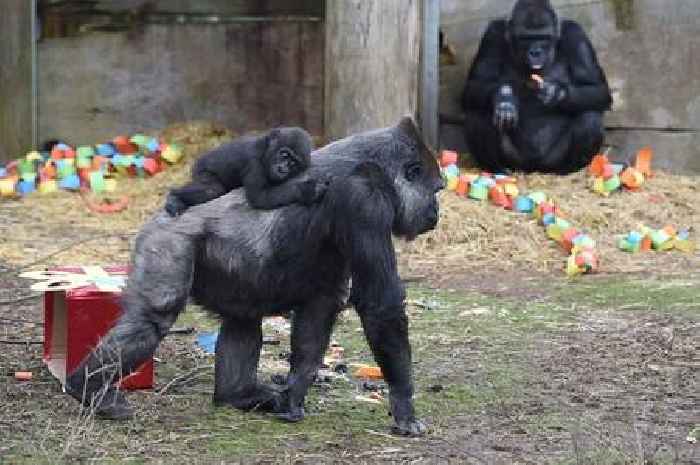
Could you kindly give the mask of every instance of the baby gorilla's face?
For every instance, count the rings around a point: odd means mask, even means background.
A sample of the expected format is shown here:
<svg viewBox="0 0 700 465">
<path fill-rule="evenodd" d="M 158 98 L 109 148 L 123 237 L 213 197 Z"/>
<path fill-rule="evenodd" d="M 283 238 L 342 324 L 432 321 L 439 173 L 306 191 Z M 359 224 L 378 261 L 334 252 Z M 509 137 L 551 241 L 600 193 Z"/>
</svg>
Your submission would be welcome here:
<svg viewBox="0 0 700 465">
<path fill-rule="evenodd" d="M 306 167 L 299 156 L 290 147 L 281 147 L 276 153 L 272 155 L 268 169 L 268 178 L 274 183 L 280 183 L 301 173 Z"/>
<path fill-rule="evenodd" d="M 298 175 L 307 169 L 310 163 L 310 154 L 313 149 L 313 146 L 310 135 L 303 129 L 295 127 L 284 127 L 271 130 L 268 136 L 268 142 L 265 160 L 267 171 L 267 176 L 271 184 L 278 184 Z"/>
</svg>

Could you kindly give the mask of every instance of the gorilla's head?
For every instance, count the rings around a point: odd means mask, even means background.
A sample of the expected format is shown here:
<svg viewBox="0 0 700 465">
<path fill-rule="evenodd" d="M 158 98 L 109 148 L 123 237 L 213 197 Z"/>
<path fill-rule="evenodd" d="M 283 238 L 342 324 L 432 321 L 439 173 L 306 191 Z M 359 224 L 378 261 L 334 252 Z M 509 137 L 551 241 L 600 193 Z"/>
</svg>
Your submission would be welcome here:
<svg viewBox="0 0 700 465">
<path fill-rule="evenodd" d="M 310 136 L 304 129 L 296 127 L 273 128 L 267 135 L 264 159 L 267 177 L 272 184 L 279 184 L 298 175 L 309 167 L 310 160 L 310 154 L 313 149 L 313 143 Z"/>
<path fill-rule="evenodd" d="M 558 18 L 551 5 L 549 0 L 518 0 L 513 9 L 508 25 L 507 36 L 515 62 L 524 73 L 538 73 L 550 66 L 555 60 L 559 33 Z"/>
<path fill-rule="evenodd" d="M 435 156 L 425 144 L 412 118 L 404 117 L 395 128 L 395 146 L 393 150 L 394 183 L 399 201 L 398 209 L 394 224 L 394 234 L 410 240 L 422 233 L 432 229 L 436 226 L 439 216 L 439 206 L 437 194 L 444 186 Z"/>
</svg>

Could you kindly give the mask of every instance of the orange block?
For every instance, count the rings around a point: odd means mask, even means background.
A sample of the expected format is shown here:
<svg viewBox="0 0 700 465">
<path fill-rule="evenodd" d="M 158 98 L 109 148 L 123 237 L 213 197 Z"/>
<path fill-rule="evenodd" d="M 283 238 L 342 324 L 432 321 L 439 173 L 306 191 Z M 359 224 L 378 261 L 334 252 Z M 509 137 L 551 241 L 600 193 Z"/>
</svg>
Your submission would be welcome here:
<svg viewBox="0 0 700 465">
<path fill-rule="evenodd" d="M 677 231 L 675 227 L 671 225 L 668 225 L 663 228 L 663 231 L 667 233 L 670 237 L 674 237 L 677 235 Z"/>
<path fill-rule="evenodd" d="M 650 177 L 653 175 L 651 169 L 651 163 L 653 155 L 653 150 L 649 147 L 644 147 L 638 151 L 636 159 L 635 168 L 639 171 L 645 176 Z"/>
<path fill-rule="evenodd" d="M 354 372 L 354 376 L 357 378 L 372 379 L 379 380 L 383 379 L 383 375 L 379 367 L 371 366 L 361 366 Z"/>
<path fill-rule="evenodd" d="M 589 173 L 594 176 L 603 176 L 604 171 L 604 167 L 609 164 L 608 160 L 606 155 L 601 154 L 597 154 L 592 160 L 589 166 Z"/>
<path fill-rule="evenodd" d="M 19 371 L 14 374 L 16 380 L 21 381 L 27 381 L 31 380 L 33 376 L 32 372 L 23 372 Z"/>
<path fill-rule="evenodd" d="M 504 208 L 512 207 L 512 201 L 509 201 L 509 199 L 504 192 L 503 188 L 497 185 L 490 188 L 489 193 L 489 197 L 494 205 L 500 206 Z"/>
<path fill-rule="evenodd" d="M 632 167 L 627 167 L 621 174 L 620 179 L 623 185 L 627 188 L 633 190 L 639 188 L 643 182 L 643 177 L 637 176 L 634 174 L 640 173 L 637 169 Z"/>
<path fill-rule="evenodd" d="M 469 179 L 468 177 L 464 175 L 460 175 L 458 179 L 458 182 L 455 190 L 456 194 L 463 196 L 467 194 L 469 187 Z"/>
<path fill-rule="evenodd" d="M 649 235 L 647 235 L 643 237 L 643 238 L 640 245 L 640 250 L 643 251 L 650 251 L 652 247 L 652 243 L 651 238 Z"/>
</svg>

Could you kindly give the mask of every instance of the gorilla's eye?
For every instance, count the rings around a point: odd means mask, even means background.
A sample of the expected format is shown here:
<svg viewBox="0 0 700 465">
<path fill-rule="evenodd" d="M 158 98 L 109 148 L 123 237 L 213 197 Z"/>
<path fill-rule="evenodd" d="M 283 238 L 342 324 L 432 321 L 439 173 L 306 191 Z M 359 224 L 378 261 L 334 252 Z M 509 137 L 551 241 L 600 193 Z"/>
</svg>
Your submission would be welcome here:
<svg viewBox="0 0 700 465">
<path fill-rule="evenodd" d="M 405 176 L 408 181 L 413 181 L 417 179 L 421 176 L 423 168 L 421 163 L 417 162 L 411 164 L 407 166 L 405 172 Z"/>
</svg>

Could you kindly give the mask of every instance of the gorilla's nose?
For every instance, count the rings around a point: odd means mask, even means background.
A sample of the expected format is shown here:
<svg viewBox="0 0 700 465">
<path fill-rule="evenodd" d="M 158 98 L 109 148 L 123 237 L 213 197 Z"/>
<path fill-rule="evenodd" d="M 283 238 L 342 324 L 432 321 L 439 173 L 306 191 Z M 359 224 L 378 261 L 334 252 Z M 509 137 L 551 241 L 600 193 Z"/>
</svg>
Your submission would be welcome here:
<svg viewBox="0 0 700 465">
<path fill-rule="evenodd" d="M 531 59 L 539 59 L 542 55 L 542 50 L 540 49 L 530 49 L 528 53 Z"/>
</svg>

